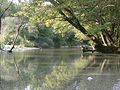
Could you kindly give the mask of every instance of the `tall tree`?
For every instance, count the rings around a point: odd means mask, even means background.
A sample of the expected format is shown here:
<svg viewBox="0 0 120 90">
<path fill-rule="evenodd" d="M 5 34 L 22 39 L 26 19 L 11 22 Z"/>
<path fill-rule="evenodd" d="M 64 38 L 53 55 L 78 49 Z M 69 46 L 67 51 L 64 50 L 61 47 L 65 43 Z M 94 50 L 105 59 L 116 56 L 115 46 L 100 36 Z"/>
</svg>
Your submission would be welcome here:
<svg viewBox="0 0 120 90">
<path fill-rule="evenodd" d="M 73 26 L 77 29 L 81 31 L 84 35 L 88 36 L 94 43 L 95 41 L 96 46 L 97 49 L 103 52 L 113 52 L 117 50 L 118 49 L 114 47 L 120 47 L 120 28 L 119 30 L 120 24 L 120 1 L 118 0 L 95 0 L 73 0 L 75 1 L 71 0 L 67 1 L 68 0 L 49 0 L 56 8 L 58 12 L 62 15 L 62 18 L 66 21 L 67 21 Z M 91 28 L 92 30 L 88 30 L 84 27 L 87 23 L 90 29 Z M 94 32 L 93 32 L 93 28 L 96 31 Z"/>
<path fill-rule="evenodd" d="M 63 20 L 71 25 L 81 32 L 96 44 L 96 48 L 98 51 L 105 52 L 118 52 L 118 47 L 120 47 L 120 0 L 33 0 L 33 2 L 29 3 L 28 7 L 26 8 L 24 7 L 23 11 L 28 11 L 23 14 L 30 18 L 28 19 L 31 20 L 39 24 L 42 22 L 48 21 L 48 19 L 54 18 L 53 22 L 56 22 L 56 17 L 58 21 L 59 20 Z M 63 24 L 65 24 L 64 22 Z"/>
</svg>

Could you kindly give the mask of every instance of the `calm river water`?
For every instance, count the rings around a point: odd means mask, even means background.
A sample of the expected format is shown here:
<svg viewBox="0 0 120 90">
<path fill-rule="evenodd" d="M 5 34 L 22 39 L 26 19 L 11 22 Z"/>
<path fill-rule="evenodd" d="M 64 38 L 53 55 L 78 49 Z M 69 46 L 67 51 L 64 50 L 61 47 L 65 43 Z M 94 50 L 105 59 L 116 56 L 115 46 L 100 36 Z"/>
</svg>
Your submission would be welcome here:
<svg viewBox="0 0 120 90">
<path fill-rule="evenodd" d="M 32 50 L 21 52 L 15 52 L 11 54 L 4 53 L 0 53 L 0 90 L 120 90 L 120 55 L 118 54 L 111 54 L 91 53 L 84 53 L 83 55 L 79 48 L 76 49 L 50 49 L 36 50 Z"/>
</svg>

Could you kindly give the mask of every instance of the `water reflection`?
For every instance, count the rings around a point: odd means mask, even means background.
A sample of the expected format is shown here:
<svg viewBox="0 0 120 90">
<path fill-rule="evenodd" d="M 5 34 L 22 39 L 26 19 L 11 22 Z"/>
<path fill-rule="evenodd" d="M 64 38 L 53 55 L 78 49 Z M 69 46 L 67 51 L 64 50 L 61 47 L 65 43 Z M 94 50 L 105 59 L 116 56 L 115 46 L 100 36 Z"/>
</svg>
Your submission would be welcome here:
<svg viewBox="0 0 120 90">
<path fill-rule="evenodd" d="M 0 54 L 0 90 L 120 90 L 120 84 L 119 79 L 120 81 L 120 55 L 112 54 L 88 53 L 81 54 L 81 51 L 78 49 L 53 49 L 47 50 L 47 49 L 42 51 L 38 50 L 33 50 L 24 52 L 20 52 L 11 54 Z"/>
</svg>

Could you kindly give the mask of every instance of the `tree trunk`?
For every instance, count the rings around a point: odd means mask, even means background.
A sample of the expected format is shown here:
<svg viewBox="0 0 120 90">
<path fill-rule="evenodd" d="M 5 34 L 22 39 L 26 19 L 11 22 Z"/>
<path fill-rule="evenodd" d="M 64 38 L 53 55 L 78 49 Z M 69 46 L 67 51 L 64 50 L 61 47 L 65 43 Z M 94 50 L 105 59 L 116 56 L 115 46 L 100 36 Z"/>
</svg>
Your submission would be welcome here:
<svg viewBox="0 0 120 90">
<path fill-rule="evenodd" d="M 0 17 L 0 35 L 2 32 L 1 28 L 2 24 L 1 26 L 2 22 L 2 19 Z"/>
<path fill-rule="evenodd" d="M 103 46 L 96 44 L 95 47 L 97 51 L 104 53 L 120 53 L 119 49 L 120 49 L 119 47 L 109 46 L 105 46 L 101 45 Z"/>
<path fill-rule="evenodd" d="M 62 15 L 62 18 L 73 26 L 86 36 L 96 44 L 95 47 L 97 51 L 104 53 L 119 53 L 118 49 L 119 49 L 115 44 L 112 36 L 111 33 L 110 33 L 106 30 L 105 29 L 101 30 L 102 32 L 102 38 L 97 37 L 93 34 L 90 33 L 84 28 L 79 20 L 74 13 L 70 6 L 69 7 L 59 8 L 57 8 L 58 12 Z M 62 4 L 57 0 L 58 1 L 54 0 L 48 0 L 55 6 L 59 6 L 59 4 Z M 102 17 L 100 16 L 98 20 L 100 19 L 101 26 L 102 24 L 103 26 L 103 22 L 101 21 L 104 21 Z M 114 33 L 115 30 L 115 26 L 114 23 L 112 27 Z"/>
<path fill-rule="evenodd" d="M 104 36 L 101 32 L 100 36 L 101 34 L 101 38 L 104 46 L 107 46 L 106 42 L 104 38 Z"/>
<path fill-rule="evenodd" d="M 20 29 L 22 26 L 22 22 L 18 27 L 16 36 L 13 42 L 13 44 L 11 48 L 8 52 L 12 52 L 13 48 L 14 49 L 17 39 L 19 35 Z"/>
</svg>

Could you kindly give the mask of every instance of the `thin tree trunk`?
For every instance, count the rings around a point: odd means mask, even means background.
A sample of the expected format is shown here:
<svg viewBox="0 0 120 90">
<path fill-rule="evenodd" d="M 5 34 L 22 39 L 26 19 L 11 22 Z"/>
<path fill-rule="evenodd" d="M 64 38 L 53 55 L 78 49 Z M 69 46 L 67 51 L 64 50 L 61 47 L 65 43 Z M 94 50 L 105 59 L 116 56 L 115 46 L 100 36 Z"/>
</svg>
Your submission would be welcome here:
<svg viewBox="0 0 120 90">
<path fill-rule="evenodd" d="M 14 49 L 17 39 L 19 35 L 20 30 L 22 26 L 22 25 L 21 23 L 18 27 L 17 32 L 17 34 L 13 42 L 13 44 L 11 48 L 8 52 L 12 52 L 13 48 Z"/>
<path fill-rule="evenodd" d="M 100 34 L 101 36 L 101 38 L 104 46 L 108 46 L 107 45 L 105 41 L 102 33 Z"/>
<path fill-rule="evenodd" d="M 107 30 L 102 30 L 103 33 L 105 33 L 106 39 L 107 42 L 109 46 L 114 45 L 114 41 L 110 34 L 109 34 Z"/>
<path fill-rule="evenodd" d="M 0 35 L 2 32 L 1 26 L 2 22 L 2 19 L 0 17 Z"/>
</svg>

